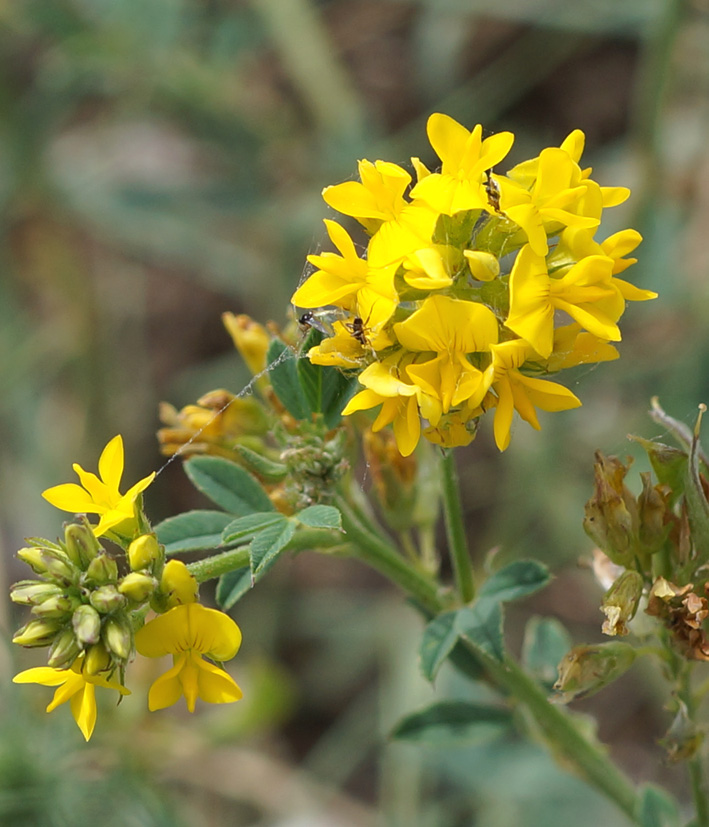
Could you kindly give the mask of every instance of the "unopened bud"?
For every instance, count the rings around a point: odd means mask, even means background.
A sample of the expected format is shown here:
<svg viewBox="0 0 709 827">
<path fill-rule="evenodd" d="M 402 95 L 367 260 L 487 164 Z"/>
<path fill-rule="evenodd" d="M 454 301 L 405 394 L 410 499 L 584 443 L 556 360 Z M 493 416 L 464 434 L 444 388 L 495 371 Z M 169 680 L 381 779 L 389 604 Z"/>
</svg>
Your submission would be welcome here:
<svg viewBox="0 0 709 827">
<path fill-rule="evenodd" d="M 75 635 L 79 643 L 84 646 L 97 643 L 100 637 L 101 625 L 101 619 L 97 611 L 91 606 L 87 604 L 83 604 L 76 609 L 72 616 L 72 623 Z"/>
<path fill-rule="evenodd" d="M 162 555 L 159 544 L 155 535 L 149 534 L 145 534 L 132 541 L 128 549 L 128 554 L 129 564 L 132 571 L 137 571 L 147 569 L 152 570 L 153 564 L 157 562 L 161 559 Z"/>
<path fill-rule="evenodd" d="M 237 316 L 229 312 L 222 314 L 222 320 L 235 345 L 254 377 L 265 370 L 267 353 L 270 343 L 270 336 L 264 327 L 251 319 L 248 315 L 243 314 Z"/>
<path fill-rule="evenodd" d="M 26 580 L 14 584 L 10 593 L 10 597 L 12 601 L 21 605 L 38 605 L 49 598 L 63 594 L 63 590 L 57 585 L 52 583 L 33 580 Z"/>
<path fill-rule="evenodd" d="M 82 670 L 86 675 L 94 676 L 108 669 L 111 664 L 111 659 L 110 655 L 102 643 L 96 643 L 88 648 L 83 664 Z"/>
<path fill-rule="evenodd" d="M 80 603 L 78 597 L 63 594 L 54 595 L 32 608 L 32 614 L 40 618 L 61 618 L 66 615 L 70 615 Z"/>
<path fill-rule="evenodd" d="M 132 633 L 130 623 L 124 618 L 112 617 L 107 619 L 104 626 L 103 637 L 104 644 L 108 650 L 114 654 L 120 660 L 126 661 L 130 656 L 132 648 Z"/>
<path fill-rule="evenodd" d="M 148 599 L 157 586 L 157 582 L 155 578 L 143 572 L 129 572 L 118 584 L 118 591 L 134 602 L 141 603 Z"/>
<path fill-rule="evenodd" d="M 57 632 L 62 627 L 57 621 L 49 620 L 33 620 L 17 631 L 12 639 L 13 643 L 26 647 L 37 647 L 49 645 L 53 640 Z"/>
<path fill-rule="evenodd" d="M 73 523 L 67 526 L 65 530 L 65 544 L 67 552 L 73 563 L 81 569 L 86 570 L 90 563 L 98 554 L 101 550 L 99 543 L 87 522 L 80 524 Z"/>
<path fill-rule="evenodd" d="M 100 587 L 90 593 L 89 599 L 92 606 L 101 614 L 107 614 L 123 607 L 127 601 L 124 595 L 120 594 L 116 586 L 108 584 Z"/>
<path fill-rule="evenodd" d="M 195 578 L 189 571 L 186 565 L 180 561 L 172 559 L 168 562 L 164 568 L 160 584 L 160 590 L 167 598 L 167 608 L 172 608 L 178 605 L 195 602 L 198 595 L 198 585 Z"/>
<path fill-rule="evenodd" d="M 72 628 L 66 628 L 59 634 L 55 638 L 49 650 L 47 664 L 52 668 L 59 668 L 73 661 L 81 653 L 81 647 L 77 641 Z"/>
<path fill-rule="evenodd" d="M 87 580 L 91 581 L 99 585 L 107 584 L 116 582 L 118 578 L 118 570 L 116 561 L 104 553 L 100 553 L 91 561 L 86 571 Z"/>
<path fill-rule="evenodd" d="M 559 694 L 553 699 L 564 703 L 594 694 L 617 679 L 630 668 L 636 658 L 636 650 L 630 645 L 619 641 L 593 645 L 582 645 L 575 647 L 563 658 L 558 667 L 559 677 L 553 687 Z"/>
<path fill-rule="evenodd" d="M 637 571 L 627 570 L 611 585 L 605 595 L 601 607 L 607 618 L 602 627 L 602 633 L 611 636 L 629 634 L 627 623 L 635 616 L 643 589 L 643 577 Z"/>
<path fill-rule="evenodd" d="M 66 554 L 59 550 L 33 547 L 21 549 L 17 552 L 17 556 L 29 565 L 38 574 L 50 577 L 60 581 L 70 583 L 75 581 L 78 575 L 78 571 Z"/>
</svg>

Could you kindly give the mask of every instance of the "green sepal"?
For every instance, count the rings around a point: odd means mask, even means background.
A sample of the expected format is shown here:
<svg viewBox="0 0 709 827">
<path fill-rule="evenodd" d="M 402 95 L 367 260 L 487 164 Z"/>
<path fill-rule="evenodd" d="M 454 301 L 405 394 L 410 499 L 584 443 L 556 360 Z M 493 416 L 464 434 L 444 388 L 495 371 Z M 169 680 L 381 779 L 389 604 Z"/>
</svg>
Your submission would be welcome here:
<svg viewBox="0 0 709 827">
<path fill-rule="evenodd" d="M 257 534 L 273 525 L 282 524 L 284 517 L 278 512 L 271 511 L 269 512 L 260 512 L 247 515 L 236 520 L 231 520 L 222 532 L 222 541 L 226 544 L 240 545 L 251 541 Z"/>
<path fill-rule="evenodd" d="M 550 690 L 557 679 L 558 673 L 558 664 L 573 645 L 571 637 L 561 622 L 555 618 L 534 616 L 528 621 L 525 630 L 522 648 L 522 661 L 529 673 Z"/>
<path fill-rule="evenodd" d="M 270 344 L 267 354 L 268 373 L 274 391 L 279 400 L 293 417 L 299 420 L 309 419 L 311 412 L 307 398 L 301 386 L 301 380 L 297 365 L 299 360 L 291 349 L 279 339 L 274 339 Z"/>
<path fill-rule="evenodd" d="M 672 493 L 669 504 L 673 506 L 684 492 L 687 477 L 688 455 L 686 451 L 661 443 L 631 435 L 631 439 L 641 445 L 647 454 L 658 482 L 668 486 Z"/>
<path fill-rule="evenodd" d="M 280 519 L 254 537 L 251 543 L 250 551 L 251 559 L 251 571 L 255 582 L 259 580 L 273 564 L 295 534 L 296 526 L 294 521 L 280 514 Z"/>
<path fill-rule="evenodd" d="M 429 622 L 425 628 L 419 651 L 421 672 L 426 679 L 430 681 L 434 680 L 442 664 L 451 653 L 458 642 L 459 635 L 456 623 L 457 612 L 451 611 L 439 615 Z"/>
<path fill-rule="evenodd" d="M 190 459 L 184 464 L 185 471 L 195 487 L 214 503 L 233 515 L 242 516 L 255 512 L 273 511 L 274 507 L 264 489 L 254 476 L 237 464 L 222 457 L 208 456 L 198 456 Z"/>
<path fill-rule="evenodd" d="M 681 822 L 677 802 L 667 791 L 653 785 L 647 784 L 640 787 L 636 821 L 642 827 L 679 827 Z"/>
<path fill-rule="evenodd" d="M 516 560 L 515 561 L 491 575 L 481 586 L 478 593 L 478 597 L 503 602 L 507 602 L 520 599 L 536 592 L 545 587 L 551 581 L 551 574 L 545 565 L 535 560 Z"/>
<path fill-rule="evenodd" d="M 390 734 L 392 738 L 443 746 L 453 743 L 469 743 L 495 736 L 510 726 L 512 718 L 510 710 L 495 706 L 457 701 L 443 701 L 411 714 L 402 719 Z"/>
<path fill-rule="evenodd" d="M 272 460 L 254 451 L 242 444 L 236 444 L 234 448 L 241 458 L 248 470 L 254 473 L 263 479 L 272 482 L 278 482 L 284 479 L 288 473 L 288 468 L 284 464 Z"/>
<path fill-rule="evenodd" d="M 226 612 L 247 592 L 253 587 L 253 580 L 250 567 L 246 567 L 226 573 L 218 579 L 215 596 L 217 604 L 221 610 Z"/>
<path fill-rule="evenodd" d="M 166 519 L 157 525 L 154 529 L 159 542 L 165 546 L 165 554 L 170 555 L 191 551 L 222 548 L 222 532 L 225 526 L 233 521 L 233 516 L 222 511 L 202 510 L 192 510 Z"/>
<path fill-rule="evenodd" d="M 457 612 L 456 625 L 459 634 L 478 651 L 501 662 L 504 658 L 503 619 L 503 609 L 501 603 L 488 598 L 478 598 L 472 606 L 463 608 Z"/>
<path fill-rule="evenodd" d="M 295 517 L 301 524 L 310 528 L 331 529 L 342 531 L 342 517 L 340 512 L 335 506 L 321 505 L 314 505 L 306 508 L 296 514 Z"/>
</svg>

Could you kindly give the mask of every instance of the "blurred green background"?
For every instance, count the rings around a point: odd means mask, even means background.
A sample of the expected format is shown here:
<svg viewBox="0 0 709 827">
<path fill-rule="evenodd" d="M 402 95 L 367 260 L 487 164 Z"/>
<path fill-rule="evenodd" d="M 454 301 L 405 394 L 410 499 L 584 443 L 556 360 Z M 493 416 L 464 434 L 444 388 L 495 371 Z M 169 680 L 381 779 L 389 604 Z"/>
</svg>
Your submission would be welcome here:
<svg viewBox="0 0 709 827">
<path fill-rule="evenodd" d="M 540 435 L 520 423 L 507 454 L 496 453 L 488 424 L 460 461 L 477 563 L 495 545 L 504 556 L 535 555 L 561 569 L 560 577 L 528 610 L 566 621 L 577 640 L 599 639 L 598 588 L 576 561 L 591 548 L 581 529 L 583 503 L 590 494 L 592 452 L 635 453 L 625 434 L 663 435 L 644 414 L 654 393 L 671 415 L 692 423 L 698 401 L 709 401 L 708 254 L 704 248 L 709 214 L 709 3 L 670 0 L 322 0 L 24 0 L 0 5 L 0 434 L 0 536 L 7 584 L 27 575 L 13 555 L 27 535 L 57 536 L 62 518 L 39 497 L 45 487 L 69 480 L 72 460 L 93 468 L 102 446 L 118 431 L 125 437 L 130 482 L 163 464 L 154 438 L 159 400 L 184 405 L 216 386 L 238 391 L 249 379 L 219 321 L 225 309 L 281 322 L 307 256 L 323 243 L 321 188 L 353 177 L 359 157 L 404 162 L 412 154 L 434 163 L 424 132 L 431 111 L 518 135 L 507 168 L 580 127 L 588 134 L 585 161 L 601 183 L 632 186 L 631 202 L 609 212 L 603 235 L 633 225 L 646 237 L 629 280 L 660 292 L 661 300 L 628 308 L 620 361 L 578 372 L 573 388 L 585 403 L 578 411 L 544 416 Z M 192 718 L 177 709 L 149 716 L 144 709 L 149 674 L 132 674 L 133 698 L 102 708 L 96 735 L 86 747 L 66 707 L 46 717 L 49 689 L 10 685 L 15 670 L 40 663 L 38 653 L 13 651 L 5 634 L 0 669 L 0 824 L 17 825 L 356 827 L 381 824 L 405 827 L 620 825 L 625 822 L 580 783 L 563 775 L 537 746 L 510 737 L 477 745 L 424 749 L 386 742 L 396 718 L 432 699 L 432 691 L 418 676 L 415 656 L 421 621 L 379 579 L 356 565 L 304 555 L 286 563 L 233 611 L 246 641 L 232 669 L 247 698 L 235 707 L 204 709 Z M 599 716 L 601 736 L 634 778 L 669 781 L 682 795 L 681 774 L 662 766 L 654 741 L 667 727 L 656 676 L 637 672 L 580 708 Z M 197 502 L 174 462 L 149 490 L 148 507 L 157 521 Z M 436 688 L 454 698 L 469 690 L 447 671 Z M 8 634 L 22 621 L 5 600 L 2 626 Z M 513 614 L 508 625 L 514 643 L 524 616 Z"/>
</svg>

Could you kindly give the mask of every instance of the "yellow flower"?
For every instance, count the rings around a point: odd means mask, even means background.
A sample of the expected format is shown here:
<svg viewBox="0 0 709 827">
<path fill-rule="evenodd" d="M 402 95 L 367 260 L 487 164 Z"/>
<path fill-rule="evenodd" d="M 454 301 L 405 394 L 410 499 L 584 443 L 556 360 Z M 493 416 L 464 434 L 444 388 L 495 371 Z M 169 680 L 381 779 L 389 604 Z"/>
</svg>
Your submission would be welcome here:
<svg viewBox="0 0 709 827">
<path fill-rule="evenodd" d="M 298 289 L 290 300 L 296 307 L 313 308 L 336 305 L 354 313 L 365 320 L 368 327 L 376 331 L 389 319 L 398 302 L 398 295 L 394 287 L 394 267 L 374 269 L 367 260 L 360 258 L 352 240 L 344 228 L 336 222 L 326 219 L 325 223 L 330 238 L 341 255 L 330 252 L 308 256 L 308 261 L 318 268 Z"/>
<path fill-rule="evenodd" d="M 502 160 L 508 153 L 514 140 L 513 133 L 502 132 L 482 140 L 482 126 L 477 124 L 471 132 L 447 115 L 435 113 L 428 119 L 427 132 L 431 145 L 442 161 L 441 172 L 427 175 L 421 178 L 411 192 L 412 198 L 422 200 L 439 213 L 451 215 L 464 210 L 489 209 L 488 196 L 484 185 L 486 172 Z"/>
<path fill-rule="evenodd" d="M 98 462 L 99 477 L 92 473 L 86 471 L 79 465 L 75 463 L 72 467 L 79 477 L 81 484 L 69 483 L 51 487 L 41 494 L 48 502 L 58 508 L 75 514 L 82 513 L 91 513 L 100 515 L 99 523 L 92 529 L 96 537 L 100 536 L 123 523 L 135 522 L 135 500 L 151 483 L 155 476 L 155 472 L 142 479 L 130 488 L 124 495 L 120 494 L 119 487 L 124 467 L 124 453 L 122 437 L 118 434 L 104 448 Z"/>
<path fill-rule="evenodd" d="M 412 203 L 405 199 L 404 193 L 411 181 L 411 176 L 400 167 L 392 163 L 381 161 L 371 162 L 364 160 L 359 162 L 360 182 L 351 181 L 325 188 L 322 195 L 327 204 L 345 215 L 355 217 L 373 237 L 370 243 L 367 258 L 371 267 L 378 268 L 398 264 L 405 255 L 429 243 L 438 217 L 430 207 L 422 202 Z"/>
<path fill-rule="evenodd" d="M 551 373 L 584 364 L 594 364 L 605 361 L 611 361 L 619 358 L 618 350 L 606 341 L 602 340 L 590 333 L 584 332 L 578 322 L 555 329 L 554 334 L 554 349 L 546 364 L 546 371 Z"/>
<path fill-rule="evenodd" d="M 417 385 L 406 379 L 405 373 L 405 363 L 412 360 L 412 356 L 402 361 L 400 353 L 387 358 L 382 362 L 376 362 L 367 367 L 357 378 L 366 389 L 356 394 L 342 411 L 342 415 L 349 415 L 360 410 L 367 410 L 382 404 L 381 410 L 372 426 L 372 431 L 377 432 L 389 424 L 393 425 L 394 435 L 400 452 L 405 458 L 413 452 L 420 438 L 421 428 L 419 406 L 421 406 L 424 416 L 437 421 L 440 417 L 440 402 L 427 394 Z"/>
<path fill-rule="evenodd" d="M 47 667 L 30 668 L 19 673 L 12 680 L 16 683 L 36 683 L 41 685 L 58 687 L 52 700 L 45 710 L 49 713 L 62 704 L 69 700 L 72 714 L 86 741 L 90 739 L 94 729 L 97 717 L 97 710 L 95 696 L 95 687 L 100 686 L 109 689 L 114 689 L 122 695 L 130 694 L 129 690 L 113 679 L 108 679 L 101 676 L 84 674 L 81 670 L 83 658 L 76 660 L 70 669 L 58 669 Z"/>
<path fill-rule="evenodd" d="M 498 342 L 498 322 L 493 312 L 485 306 L 477 303 L 458 300 L 442 295 L 435 295 L 426 299 L 420 308 L 405 321 L 394 325 L 393 330 L 402 346 L 412 352 L 432 352 L 437 355 L 434 359 L 410 364 L 406 369 L 407 376 L 428 394 L 439 399 L 442 413 L 468 399 L 473 406 L 480 404 L 489 386 L 485 386 L 483 373 L 469 362 L 465 354 L 489 350 L 490 344 Z M 437 416 L 431 419 L 432 425 L 437 425 Z"/>
<path fill-rule="evenodd" d="M 488 381 L 499 398 L 495 407 L 494 428 L 494 437 L 499 450 L 503 451 L 508 447 L 514 410 L 535 429 L 540 430 L 535 407 L 548 411 L 557 411 L 566 410 L 580 406 L 581 402 L 572 392 L 560 384 L 523 375 L 519 369 L 533 352 L 527 342 L 517 339 L 491 346 L 492 362 L 486 372 Z"/>
<path fill-rule="evenodd" d="M 150 688 L 148 702 L 150 711 L 162 709 L 175 703 L 184 694 L 189 712 L 194 711 L 197 698 L 210 703 L 226 703 L 238 701 L 242 696 L 242 691 L 226 671 L 205 660 L 203 656 L 220 662 L 232 658 L 239 649 L 242 637 L 238 625 L 224 613 L 190 602 L 175 607 L 150 621 L 135 634 L 136 651 L 147 657 L 161 657 L 168 654 L 173 654 L 173 667 L 155 681 Z"/>
<path fill-rule="evenodd" d="M 553 352 L 554 315 L 556 310 L 564 311 L 589 332 L 606 341 L 620 341 L 621 335 L 616 323 L 622 314 L 625 304 L 622 293 L 612 277 L 613 260 L 605 256 L 589 256 L 574 265 L 560 278 L 550 277 L 544 257 L 535 253 L 530 245 L 525 245 L 517 256 L 510 277 L 510 310 L 505 325 L 527 341 L 541 355 L 546 358 Z"/>
</svg>

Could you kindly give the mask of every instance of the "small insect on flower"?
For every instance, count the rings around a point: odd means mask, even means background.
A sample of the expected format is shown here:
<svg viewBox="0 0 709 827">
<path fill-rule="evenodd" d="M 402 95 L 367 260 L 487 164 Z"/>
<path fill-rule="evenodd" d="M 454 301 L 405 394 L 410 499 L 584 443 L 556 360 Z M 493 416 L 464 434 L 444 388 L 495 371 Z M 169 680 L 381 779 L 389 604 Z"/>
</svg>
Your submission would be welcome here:
<svg viewBox="0 0 709 827">
<path fill-rule="evenodd" d="M 303 313 L 298 319 L 298 323 L 305 335 L 312 327 L 326 337 L 332 337 L 334 334 L 332 323 L 342 316 L 342 312 L 337 309 L 324 308 L 317 310 L 309 310 Z"/>
<path fill-rule="evenodd" d="M 365 347 L 369 344 L 368 337 L 370 332 L 361 317 L 357 316 L 352 321 L 345 324 L 345 326 L 355 340 Z"/>
<path fill-rule="evenodd" d="M 485 170 L 485 182 L 484 186 L 490 206 L 493 208 L 496 213 L 500 213 L 500 191 L 499 186 L 495 180 L 491 177 L 491 170 Z"/>
</svg>

